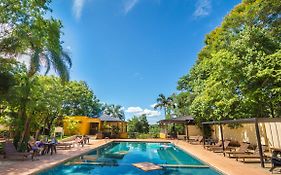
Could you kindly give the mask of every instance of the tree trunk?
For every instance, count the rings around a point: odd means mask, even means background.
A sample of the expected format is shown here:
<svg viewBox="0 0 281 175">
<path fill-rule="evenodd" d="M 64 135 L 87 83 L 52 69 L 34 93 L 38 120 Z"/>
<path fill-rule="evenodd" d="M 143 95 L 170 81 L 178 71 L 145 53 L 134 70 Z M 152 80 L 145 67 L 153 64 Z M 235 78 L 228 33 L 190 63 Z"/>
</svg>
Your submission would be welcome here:
<svg viewBox="0 0 281 175">
<path fill-rule="evenodd" d="M 36 132 L 34 140 L 35 139 L 36 142 L 38 140 L 40 133 L 40 129 L 37 129 Z"/>
<path fill-rule="evenodd" d="M 51 135 L 51 127 L 53 123 L 54 119 L 53 117 L 48 121 L 50 122 L 46 125 L 48 125 L 49 135 L 50 137 Z"/>
<path fill-rule="evenodd" d="M 30 129 L 30 123 L 31 121 L 29 117 L 27 117 L 25 121 L 24 129 L 18 144 L 18 148 L 22 151 L 26 151 L 25 150 L 27 147 L 27 145 L 26 145 L 29 139 Z"/>
<path fill-rule="evenodd" d="M 47 127 L 45 126 L 49 124 L 47 124 L 48 122 L 48 118 L 47 116 L 44 122 L 42 133 L 44 135 L 46 135 L 46 129 L 45 128 Z"/>
<path fill-rule="evenodd" d="M 28 79 L 26 83 L 26 87 L 24 87 L 26 91 L 24 95 L 25 95 L 24 99 L 22 101 L 21 107 L 19 113 L 19 115 L 23 122 L 24 121 L 25 121 L 24 128 L 21 136 L 18 143 L 17 144 L 18 147 L 17 148 L 22 151 L 26 151 L 25 150 L 27 147 L 27 143 L 29 138 L 28 138 L 30 134 L 30 125 L 31 119 L 27 116 L 26 111 L 26 106 L 28 102 L 28 98 L 30 93 L 30 79 Z"/>
<path fill-rule="evenodd" d="M 275 118 L 275 116 L 274 107 L 272 103 L 269 103 L 270 108 L 269 106 L 270 109 L 271 117 L 274 118 Z"/>
</svg>

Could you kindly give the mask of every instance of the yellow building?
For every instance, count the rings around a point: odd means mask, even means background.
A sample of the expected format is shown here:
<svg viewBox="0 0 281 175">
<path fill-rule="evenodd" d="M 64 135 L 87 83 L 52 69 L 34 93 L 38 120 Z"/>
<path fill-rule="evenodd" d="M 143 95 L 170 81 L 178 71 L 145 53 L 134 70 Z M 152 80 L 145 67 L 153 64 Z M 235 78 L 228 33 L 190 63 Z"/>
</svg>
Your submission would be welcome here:
<svg viewBox="0 0 281 175">
<path fill-rule="evenodd" d="M 122 138 L 126 138 L 128 137 L 127 130 L 127 122 L 120 120 L 122 119 L 112 117 L 107 115 L 103 115 L 99 117 L 76 116 L 69 116 L 64 118 L 64 124 L 63 128 L 66 135 L 75 135 L 73 134 L 82 135 L 103 135 L 100 137 L 111 137 Z"/>
</svg>

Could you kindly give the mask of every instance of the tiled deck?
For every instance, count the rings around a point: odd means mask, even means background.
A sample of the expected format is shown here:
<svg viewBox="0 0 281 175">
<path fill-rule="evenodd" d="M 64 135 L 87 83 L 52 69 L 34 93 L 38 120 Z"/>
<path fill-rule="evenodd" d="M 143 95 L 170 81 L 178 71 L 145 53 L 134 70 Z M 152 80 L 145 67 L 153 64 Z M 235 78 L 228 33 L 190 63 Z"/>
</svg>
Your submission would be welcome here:
<svg viewBox="0 0 281 175">
<path fill-rule="evenodd" d="M 31 174 L 43 169 L 49 168 L 53 166 L 61 163 L 71 158 L 75 157 L 79 155 L 87 152 L 93 149 L 103 145 L 111 141 L 109 140 L 93 140 L 95 141 L 90 141 L 90 145 L 86 145 L 83 147 L 76 147 L 69 150 L 59 150 L 58 149 L 57 154 L 49 155 L 39 156 L 39 160 L 35 160 L 33 161 L 29 160 L 21 161 L 12 161 L 0 159 L 0 175 L 24 175 Z"/>
<path fill-rule="evenodd" d="M 221 154 L 217 154 L 210 151 L 203 149 L 202 145 L 192 145 L 187 143 L 183 141 L 173 140 L 172 143 L 194 156 L 197 157 L 203 161 L 217 169 L 225 174 L 230 175 L 263 175 L 272 174 L 266 169 L 264 169 L 258 166 L 254 166 L 240 162 L 238 162 L 234 159 L 232 159 L 225 157 Z"/>
<path fill-rule="evenodd" d="M 169 141 L 173 143 L 177 146 L 194 156 L 197 157 L 208 164 L 214 167 L 225 174 L 232 175 L 262 175 L 271 174 L 267 169 L 263 169 L 258 166 L 255 166 L 238 162 L 233 159 L 230 159 L 219 154 L 216 154 L 209 151 L 205 150 L 199 145 L 192 145 L 187 143 L 183 141 L 173 140 L 146 139 L 127 139 L 119 141 L 149 141 L 153 142 L 158 141 L 165 142 Z M 89 142 L 92 144 L 87 145 L 83 148 L 74 148 L 70 150 L 59 150 L 58 154 L 51 156 L 49 155 L 40 157 L 40 160 L 34 161 L 26 160 L 28 161 L 2 161 L 0 158 L 0 175 L 13 175 L 20 174 L 24 175 L 27 174 L 31 174 L 40 170 L 51 167 L 57 164 L 59 164 L 71 158 L 103 145 L 111 141 L 112 140 L 96 140 Z"/>
</svg>

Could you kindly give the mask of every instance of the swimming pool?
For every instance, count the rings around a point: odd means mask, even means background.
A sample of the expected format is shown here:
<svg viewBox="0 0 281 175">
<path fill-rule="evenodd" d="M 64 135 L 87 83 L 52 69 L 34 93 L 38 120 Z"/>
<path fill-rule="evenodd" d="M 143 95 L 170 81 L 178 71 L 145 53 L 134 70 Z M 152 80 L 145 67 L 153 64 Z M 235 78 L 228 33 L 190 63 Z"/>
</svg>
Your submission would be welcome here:
<svg viewBox="0 0 281 175">
<path fill-rule="evenodd" d="M 136 142 L 112 142 L 104 146 L 96 149 L 87 154 L 73 159 L 46 171 L 37 174 L 42 175 L 51 175 L 55 174 L 58 175 L 62 174 L 83 175 L 89 174 L 96 175 L 219 175 L 222 174 L 209 167 L 204 163 L 188 154 L 171 143 L 158 143 Z M 133 166 L 132 163 L 139 163 L 141 162 L 150 162 L 158 165 L 162 165 L 164 169 L 151 171 L 144 171 Z"/>
</svg>

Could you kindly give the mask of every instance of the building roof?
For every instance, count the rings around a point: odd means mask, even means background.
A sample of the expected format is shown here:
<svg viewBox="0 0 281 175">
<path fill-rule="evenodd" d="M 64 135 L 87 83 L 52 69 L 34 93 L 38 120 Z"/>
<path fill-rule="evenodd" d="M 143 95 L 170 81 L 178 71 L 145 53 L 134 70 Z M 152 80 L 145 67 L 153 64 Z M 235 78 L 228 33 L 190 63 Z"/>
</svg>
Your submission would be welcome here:
<svg viewBox="0 0 281 175">
<path fill-rule="evenodd" d="M 241 123 L 239 124 L 246 123 L 253 123 L 257 122 L 257 123 L 274 122 L 281 122 L 281 118 L 279 117 L 277 118 L 246 118 L 238 119 L 228 120 L 218 121 L 214 121 L 202 122 L 203 125 L 211 125 L 222 124 L 226 124 Z"/>
<path fill-rule="evenodd" d="M 191 123 L 189 124 L 194 124 L 194 118 L 191 116 L 185 116 L 181 117 L 169 119 L 160 120 L 159 123 L 162 124 L 167 123 L 165 124 L 170 123 L 183 123 L 187 124 Z"/>
<path fill-rule="evenodd" d="M 121 120 L 121 119 L 109 116 L 109 115 L 104 114 L 98 117 L 96 118 L 98 118 L 102 121 L 111 122 L 125 122 Z"/>
</svg>

